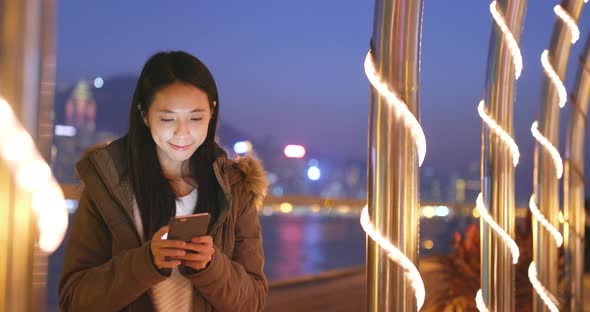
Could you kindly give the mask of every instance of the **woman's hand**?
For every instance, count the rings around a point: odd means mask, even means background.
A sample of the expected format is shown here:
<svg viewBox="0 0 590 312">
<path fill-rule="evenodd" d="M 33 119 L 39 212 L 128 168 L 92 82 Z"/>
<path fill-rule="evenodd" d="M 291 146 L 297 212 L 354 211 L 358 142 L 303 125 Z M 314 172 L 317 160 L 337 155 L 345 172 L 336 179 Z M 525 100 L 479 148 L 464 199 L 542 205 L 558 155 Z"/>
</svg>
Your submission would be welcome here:
<svg viewBox="0 0 590 312">
<path fill-rule="evenodd" d="M 185 247 L 182 247 L 188 252 L 183 256 L 177 258 L 181 260 L 183 265 L 197 271 L 205 269 L 211 260 L 214 252 L 213 244 L 213 240 L 211 236 L 200 236 L 192 239 L 191 242 L 187 243 Z"/>
<path fill-rule="evenodd" d="M 168 226 L 164 226 L 157 231 L 153 236 L 150 244 L 150 248 L 153 258 L 154 265 L 159 269 L 170 269 L 178 266 L 182 263 L 178 259 L 186 255 L 187 243 L 177 240 L 167 240 L 161 238 L 170 231 Z"/>
</svg>

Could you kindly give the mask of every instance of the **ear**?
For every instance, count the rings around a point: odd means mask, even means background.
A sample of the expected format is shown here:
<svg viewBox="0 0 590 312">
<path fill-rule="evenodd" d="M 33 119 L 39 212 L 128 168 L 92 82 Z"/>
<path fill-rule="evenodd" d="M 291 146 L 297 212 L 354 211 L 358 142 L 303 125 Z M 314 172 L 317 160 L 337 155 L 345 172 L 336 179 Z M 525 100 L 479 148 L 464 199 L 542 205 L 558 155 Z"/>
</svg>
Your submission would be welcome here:
<svg viewBox="0 0 590 312">
<path fill-rule="evenodd" d="M 137 106 L 138 110 L 140 113 L 140 115 L 145 125 L 149 128 L 149 124 L 146 114 L 144 114 L 143 110 L 142 110 L 140 105 L 138 104 Z"/>
<path fill-rule="evenodd" d="M 211 111 L 211 116 L 212 116 L 217 105 L 217 101 L 213 101 L 213 109 Z"/>
</svg>

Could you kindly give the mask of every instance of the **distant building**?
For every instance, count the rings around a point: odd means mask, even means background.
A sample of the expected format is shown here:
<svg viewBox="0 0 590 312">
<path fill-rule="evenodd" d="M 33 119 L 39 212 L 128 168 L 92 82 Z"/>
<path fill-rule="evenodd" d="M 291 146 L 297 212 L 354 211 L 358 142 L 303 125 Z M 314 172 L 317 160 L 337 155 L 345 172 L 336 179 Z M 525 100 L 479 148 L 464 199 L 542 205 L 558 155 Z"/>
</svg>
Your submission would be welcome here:
<svg viewBox="0 0 590 312">
<path fill-rule="evenodd" d="M 65 105 L 65 125 L 74 126 L 79 132 L 94 132 L 96 128 L 96 104 L 91 90 L 91 86 L 88 82 L 81 80 L 75 87 Z"/>
<path fill-rule="evenodd" d="M 60 183 L 77 183 L 77 177 L 75 169 L 75 164 L 83 152 L 90 147 L 100 142 L 109 141 L 118 137 L 119 135 L 114 133 L 96 130 L 96 116 L 97 106 L 92 93 L 92 87 L 87 81 L 80 81 L 74 88 L 67 100 L 65 104 L 64 117 L 65 125 L 56 125 L 54 141 L 52 148 L 52 160 L 51 164 L 54 173 Z"/>
</svg>

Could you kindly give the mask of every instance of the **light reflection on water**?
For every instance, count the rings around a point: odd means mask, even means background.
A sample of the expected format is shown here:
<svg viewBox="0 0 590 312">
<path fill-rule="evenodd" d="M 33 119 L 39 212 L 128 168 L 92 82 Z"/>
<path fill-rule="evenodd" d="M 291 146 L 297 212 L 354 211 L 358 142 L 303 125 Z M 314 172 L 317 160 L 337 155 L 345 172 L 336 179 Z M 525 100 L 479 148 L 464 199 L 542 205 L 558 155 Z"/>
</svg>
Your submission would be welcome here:
<svg viewBox="0 0 590 312">
<path fill-rule="evenodd" d="M 263 229 L 265 256 L 265 272 L 269 281 L 287 279 L 295 277 L 311 275 L 329 270 L 364 265 L 365 259 L 365 236 L 356 216 L 324 216 L 312 215 L 306 216 L 274 215 L 269 217 L 262 217 L 261 221 Z"/>
</svg>

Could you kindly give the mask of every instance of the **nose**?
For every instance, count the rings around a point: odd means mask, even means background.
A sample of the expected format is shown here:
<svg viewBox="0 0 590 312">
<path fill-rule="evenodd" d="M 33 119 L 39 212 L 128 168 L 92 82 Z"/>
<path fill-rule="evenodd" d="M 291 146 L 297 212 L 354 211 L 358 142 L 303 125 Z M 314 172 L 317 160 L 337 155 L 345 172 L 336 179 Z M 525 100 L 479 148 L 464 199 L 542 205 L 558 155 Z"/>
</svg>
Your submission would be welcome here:
<svg viewBox="0 0 590 312">
<path fill-rule="evenodd" d="M 188 122 L 180 120 L 182 121 L 177 122 L 177 126 L 176 126 L 174 135 L 178 137 L 181 137 L 188 136 L 189 132 L 189 128 L 187 123 Z"/>
</svg>

